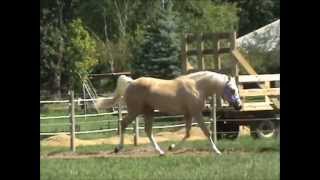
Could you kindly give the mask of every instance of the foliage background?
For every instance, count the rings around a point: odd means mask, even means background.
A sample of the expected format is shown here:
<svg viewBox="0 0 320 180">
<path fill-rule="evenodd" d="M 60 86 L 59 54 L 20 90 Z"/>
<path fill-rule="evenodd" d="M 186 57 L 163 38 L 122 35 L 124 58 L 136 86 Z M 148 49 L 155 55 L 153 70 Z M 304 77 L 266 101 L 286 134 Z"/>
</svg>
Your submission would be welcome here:
<svg viewBox="0 0 320 180">
<path fill-rule="evenodd" d="M 78 78 L 78 74 L 118 72 L 129 71 L 135 73 L 137 77 L 143 75 L 147 75 L 165 78 L 172 78 L 181 72 L 179 58 L 180 42 L 185 32 L 206 32 L 237 31 L 239 37 L 280 18 L 279 6 L 281 0 L 203 0 L 199 1 L 193 0 L 65 0 L 41 0 L 40 6 L 40 95 L 58 99 L 72 86 L 77 93 L 81 93 L 81 83 Z M 247 48 L 246 55 L 259 73 L 279 73 L 279 56 L 280 46 L 273 51 L 268 53 L 256 48 Z M 114 89 L 115 78 L 94 83 L 94 87 L 104 92 Z"/>
</svg>

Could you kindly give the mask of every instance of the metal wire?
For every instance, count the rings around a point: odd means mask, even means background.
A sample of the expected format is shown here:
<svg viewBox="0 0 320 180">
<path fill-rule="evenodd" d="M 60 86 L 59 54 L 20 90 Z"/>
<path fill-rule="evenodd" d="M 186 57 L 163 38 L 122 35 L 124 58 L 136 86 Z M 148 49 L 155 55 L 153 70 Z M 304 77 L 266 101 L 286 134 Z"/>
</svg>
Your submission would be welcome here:
<svg viewBox="0 0 320 180">
<path fill-rule="evenodd" d="M 280 117 L 271 117 L 269 118 L 247 118 L 227 119 L 223 119 L 219 118 L 218 117 L 217 122 L 225 122 L 246 121 L 255 121 L 276 120 L 280 120 Z M 162 129 L 169 128 L 184 127 L 185 125 L 184 121 L 175 121 L 175 123 L 180 123 L 182 124 L 166 125 L 157 125 L 152 127 L 155 129 Z M 76 118 L 81 118 L 94 117 L 108 115 L 115 115 L 119 113 L 117 112 L 104 113 L 92 114 L 86 114 L 86 111 L 84 115 L 75 115 Z M 76 132 L 76 134 L 83 134 L 94 133 L 105 132 L 116 131 L 119 129 L 115 128 L 110 128 L 112 129 L 93 130 Z M 104 120 L 102 121 L 78 122 L 77 125 L 86 124 L 90 124 L 108 122 L 115 122 L 119 120 Z M 65 119 L 70 117 L 69 115 L 67 116 L 58 116 L 40 117 L 41 120 L 56 119 Z M 39 125 L 43 127 L 48 126 L 68 126 L 72 124 L 68 122 L 69 123 L 60 123 L 44 124 Z M 176 118 L 181 118 L 184 116 L 182 115 L 178 115 L 174 116 L 157 116 L 153 118 L 155 119 Z M 41 132 L 40 135 L 55 135 L 63 133 L 67 133 L 68 134 L 70 132 Z M 64 100 L 60 101 L 40 101 L 40 103 L 69 103 L 69 101 L 67 100 Z M 92 99 L 77 99 L 79 100 L 75 100 L 75 102 L 81 102 L 92 101 Z M 230 131 L 226 132 L 217 132 L 217 134 L 224 133 L 226 134 L 231 133 L 237 133 L 237 131 Z M 209 124 L 213 122 L 209 119 L 209 121 L 205 121 L 204 123 Z M 133 130 L 135 128 L 128 127 L 127 129 L 129 130 Z M 128 112 L 126 111 L 122 111 L 122 114 L 126 114 Z M 197 123 L 192 123 L 192 126 L 199 124 Z M 140 126 L 138 129 L 143 129 L 145 128 Z M 139 125 L 144 124 L 144 123 L 140 121 Z M 155 112 L 160 112 L 156 110 L 155 110 Z M 104 98 L 107 99 L 111 99 L 109 98 Z M 256 131 L 252 131 L 250 132 L 254 132 Z"/>
</svg>

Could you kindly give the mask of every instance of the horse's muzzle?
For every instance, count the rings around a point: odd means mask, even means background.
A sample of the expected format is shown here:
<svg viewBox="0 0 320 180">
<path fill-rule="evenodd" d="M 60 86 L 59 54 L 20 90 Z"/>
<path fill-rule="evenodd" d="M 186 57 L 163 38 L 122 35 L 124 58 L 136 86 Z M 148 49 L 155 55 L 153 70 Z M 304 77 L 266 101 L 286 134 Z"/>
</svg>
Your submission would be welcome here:
<svg viewBox="0 0 320 180">
<path fill-rule="evenodd" d="M 242 109 L 242 105 L 234 105 L 235 110 L 241 110 Z"/>
</svg>

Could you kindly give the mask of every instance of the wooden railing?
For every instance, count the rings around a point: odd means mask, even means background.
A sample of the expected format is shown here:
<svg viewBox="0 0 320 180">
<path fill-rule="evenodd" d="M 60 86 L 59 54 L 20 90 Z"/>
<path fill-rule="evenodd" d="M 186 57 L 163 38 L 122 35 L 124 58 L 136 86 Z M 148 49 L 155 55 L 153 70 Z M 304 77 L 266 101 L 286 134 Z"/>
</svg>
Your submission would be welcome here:
<svg viewBox="0 0 320 180">
<path fill-rule="evenodd" d="M 279 101 L 280 93 L 280 85 L 277 88 L 277 83 L 280 84 L 280 79 L 280 74 L 266 74 L 262 75 L 239 75 L 238 84 L 239 82 L 239 91 L 243 104 L 243 111 L 247 111 L 268 110 L 272 110 L 278 107 L 280 109 Z M 272 81 L 273 83 L 274 81 L 275 87 L 271 87 L 271 86 Z M 245 87 L 246 85 L 248 86 L 253 85 L 253 88 L 248 87 L 250 88 Z M 248 97 L 255 98 L 255 99 L 248 100 Z M 273 106 L 278 106 L 276 107 Z"/>
</svg>

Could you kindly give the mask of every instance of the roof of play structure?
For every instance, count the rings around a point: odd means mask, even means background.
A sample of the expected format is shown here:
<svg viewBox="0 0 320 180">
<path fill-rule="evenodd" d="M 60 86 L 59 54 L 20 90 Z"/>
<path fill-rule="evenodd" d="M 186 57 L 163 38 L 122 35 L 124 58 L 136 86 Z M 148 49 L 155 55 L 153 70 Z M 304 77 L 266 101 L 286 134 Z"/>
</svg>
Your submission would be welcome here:
<svg viewBox="0 0 320 180">
<path fill-rule="evenodd" d="M 271 51 L 279 46 L 280 46 L 280 19 L 277 20 L 252 32 L 245 35 L 237 39 L 237 43 L 239 47 L 241 47 L 245 49 L 250 46 L 253 46 L 264 49 L 266 51 Z"/>
</svg>

